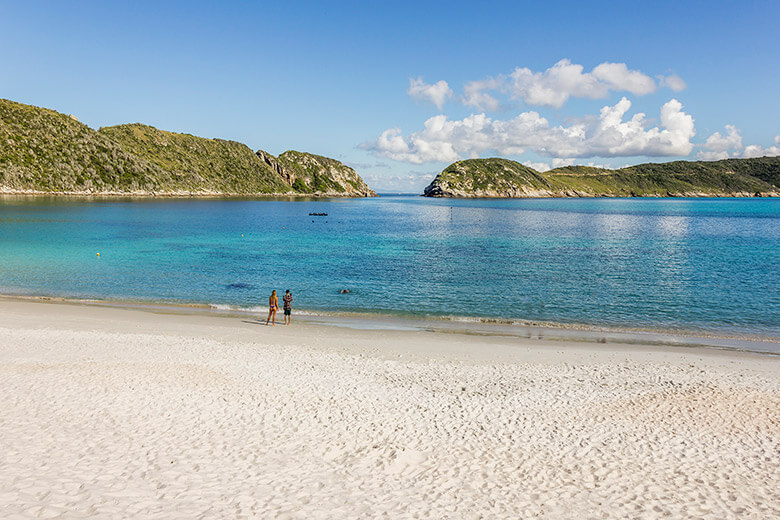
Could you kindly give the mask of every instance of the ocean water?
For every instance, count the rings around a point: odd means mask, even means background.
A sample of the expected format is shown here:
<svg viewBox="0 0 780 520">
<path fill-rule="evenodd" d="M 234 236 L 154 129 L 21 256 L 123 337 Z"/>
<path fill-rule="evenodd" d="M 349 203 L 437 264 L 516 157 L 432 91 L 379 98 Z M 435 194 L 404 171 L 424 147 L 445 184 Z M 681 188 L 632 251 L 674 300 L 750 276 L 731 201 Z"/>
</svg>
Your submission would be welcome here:
<svg viewBox="0 0 780 520">
<path fill-rule="evenodd" d="M 780 336 L 780 199 L 575 199 L 453 200 L 391 195 L 374 199 L 272 200 L 223 199 L 179 200 L 25 198 L 8 196 L 0 198 L 0 293 L 148 302 L 211 304 L 215 306 L 265 309 L 270 291 L 292 289 L 296 309 L 328 313 L 377 313 L 403 316 L 485 318 L 584 325 Z"/>
</svg>

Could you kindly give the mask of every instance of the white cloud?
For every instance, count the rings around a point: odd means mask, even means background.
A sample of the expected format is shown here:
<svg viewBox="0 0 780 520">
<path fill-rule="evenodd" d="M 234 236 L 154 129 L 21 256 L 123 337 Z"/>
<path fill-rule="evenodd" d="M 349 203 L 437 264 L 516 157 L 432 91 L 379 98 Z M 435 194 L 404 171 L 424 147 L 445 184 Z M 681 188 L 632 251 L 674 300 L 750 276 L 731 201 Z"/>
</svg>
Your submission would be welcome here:
<svg viewBox="0 0 780 520">
<path fill-rule="evenodd" d="M 658 76 L 660 86 L 669 88 L 674 91 L 677 92 L 684 90 L 687 86 L 685 81 L 681 78 L 675 74 L 672 74 L 667 76 Z"/>
<path fill-rule="evenodd" d="M 522 163 L 522 164 L 531 168 L 539 172 L 549 171 L 552 167 L 547 163 L 526 161 Z"/>
<path fill-rule="evenodd" d="M 760 145 L 752 145 L 746 146 L 741 157 L 748 158 L 770 156 L 780 156 L 780 134 L 774 137 L 774 145 L 765 148 Z"/>
<path fill-rule="evenodd" d="M 502 90 L 505 80 L 502 76 L 497 78 L 489 78 L 479 81 L 472 81 L 465 84 L 464 89 L 464 94 L 461 101 L 468 106 L 473 106 L 480 110 L 487 111 L 496 111 L 499 107 L 500 103 L 495 97 L 485 92 L 487 90 Z"/>
<path fill-rule="evenodd" d="M 637 70 L 631 70 L 623 63 L 603 63 L 597 66 L 588 74 L 582 65 L 572 63 L 565 58 L 543 72 L 534 72 L 527 68 L 518 68 L 510 75 L 509 88 L 513 99 L 521 99 L 530 105 L 560 108 L 570 97 L 598 99 L 606 97 L 610 91 L 627 91 L 637 95 L 642 95 L 654 92 L 656 88 L 655 80 Z"/>
<path fill-rule="evenodd" d="M 425 186 L 429 184 L 435 177 L 438 172 L 430 171 L 411 171 L 402 175 L 372 175 L 370 174 L 361 176 L 372 188 L 381 193 L 415 193 L 419 194 Z"/>
<path fill-rule="evenodd" d="M 717 152 L 701 151 L 695 156 L 699 159 L 705 161 L 713 161 L 725 159 L 729 158 L 729 154 L 726 152 Z"/>
<path fill-rule="evenodd" d="M 725 136 L 718 132 L 713 133 L 701 146 L 704 149 L 697 153 L 696 158 L 703 160 L 720 160 L 730 158 L 749 158 L 769 156 L 780 156 L 780 135 L 775 136 L 773 146 L 765 147 L 754 144 L 743 147 L 742 138 L 739 129 L 732 125 L 726 125 L 727 134 Z"/>
<path fill-rule="evenodd" d="M 416 164 L 428 162 L 452 162 L 465 157 L 475 157 L 486 151 L 495 151 L 502 155 L 519 155 L 528 150 L 554 158 L 637 156 L 687 156 L 693 148 L 691 140 L 695 133 L 693 117 L 683 112 L 681 103 L 673 99 L 662 106 L 660 116 L 661 125 L 649 128 L 644 114 L 638 113 L 627 121 L 623 120 L 631 105 L 629 99 L 623 98 L 616 105 L 603 107 L 598 117 L 585 118 L 568 126 L 553 126 L 535 111 L 524 112 L 509 120 L 492 119 L 484 114 L 475 114 L 460 120 L 450 120 L 444 115 L 438 115 L 426 120 L 423 129 L 404 137 L 398 128 L 387 129 L 372 143 L 362 144 L 361 148 L 369 150 L 376 155 Z"/>
<path fill-rule="evenodd" d="M 510 75 L 500 75 L 465 83 L 460 101 L 467 106 L 472 106 L 482 111 L 494 112 L 504 106 L 499 95 L 508 96 L 512 100 L 520 100 L 531 106 L 562 107 L 570 97 L 596 99 L 605 98 L 612 92 L 627 92 L 637 95 L 644 95 L 655 92 L 659 85 L 677 91 L 683 90 L 687 85 L 678 75 L 658 76 L 658 83 L 651 77 L 637 70 L 632 70 L 624 63 L 603 62 L 587 73 L 582 65 L 573 63 L 568 59 L 562 59 L 549 68 L 541 72 L 535 72 L 528 68 L 518 67 Z M 441 110 L 445 101 L 454 95 L 446 81 L 440 81 L 432 85 L 426 83 L 419 77 L 411 80 L 407 93 L 412 97 L 433 103 Z"/>
<path fill-rule="evenodd" d="M 697 153 L 697 158 L 704 160 L 718 160 L 738 156 L 740 152 L 743 148 L 742 139 L 738 129 L 732 125 L 726 125 L 727 135 L 725 136 L 717 132 L 710 135 L 702 146 L 705 149 Z"/>
<path fill-rule="evenodd" d="M 651 93 L 656 90 L 656 85 L 653 79 L 646 75 L 636 70 L 629 70 L 625 63 L 609 63 L 605 62 L 597 66 L 593 69 L 592 74 L 595 78 L 606 84 L 611 90 L 620 91 L 627 91 L 637 95 L 643 95 Z"/>
<path fill-rule="evenodd" d="M 567 166 L 574 164 L 575 160 L 574 158 L 555 158 L 552 160 L 552 164 L 553 168 L 555 168 Z"/>
<path fill-rule="evenodd" d="M 454 93 L 446 81 L 441 80 L 433 84 L 426 84 L 420 76 L 416 79 L 410 78 L 410 84 L 407 90 L 407 94 L 413 98 L 432 103 L 440 110 L 447 99 L 451 98 Z"/>
</svg>

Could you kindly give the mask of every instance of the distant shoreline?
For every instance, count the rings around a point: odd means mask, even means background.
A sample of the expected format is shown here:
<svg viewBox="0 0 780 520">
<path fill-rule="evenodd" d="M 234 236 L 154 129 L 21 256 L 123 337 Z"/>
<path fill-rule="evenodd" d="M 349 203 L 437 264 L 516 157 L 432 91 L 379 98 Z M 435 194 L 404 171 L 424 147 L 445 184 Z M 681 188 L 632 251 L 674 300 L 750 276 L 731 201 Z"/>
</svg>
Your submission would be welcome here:
<svg viewBox="0 0 780 520">
<path fill-rule="evenodd" d="M 780 193 L 770 192 L 757 194 L 744 192 L 735 192 L 733 193 L 711 194 L 681 193 L 682 194 L 648 194 L 631 196 L 627 195 L 599 194 L 590 194 L 580 193 L 571 195 L 567 194 L 554 195 L 548 194 L 517 196 L 504 196 L 460 195 L 436 196 L 421 194 L 420 197 L 435 199 L 469 199 L 502 200 L 541 199 L 657 199 L 670 198 L 674 199 L 689 198 L 703 199 L 708 198 L 714 199 L 729 198 L 749 199 L 756 198 L 780 198 Z"/>
<path fill-rule="evenodd" d="M 152 199 L 157 198 L 186 199 L 203 199 L 228 197 L 233 198 L 262 198 L 285 199 L 305 199 L 309 198 L 322 199 L 326 198 L 351 199 L 358 199 L 379 197 L 379 195 L 367 196 L 344 195 L 327 193 L 328 194 L 276 193 L 259 193 L 255 194 L 224 192 L 199 192 L 195 193 L 181 192 L 149 192 L 145 191 L 133 192 L 117 192 L 113 191 L 99 192 L 71 191 L 54 192 L 34 190 L 22 190 L 0 187 L 0 195 L 15 196 L 46 197 L 46 196 L 57 197 L 87 198 L 94 197 L 117 198 L 127 197 Z"/>
<path fill-rule="evenodd" d="M 74 191 L 54 192 L 31 190 L 18 190 L 0 187 L 0 196 L 49 197 L 82 198 L 105 198 L 174 199 L 203 199 L 226 198 L 261 199 L 296 199 L 367 199 L 391 196 L 405 196 L 432 199 L 491 200 L 559 199 L 683 199 L 687 198 L 700 199 L 729 199 L 780 198 L 780 193 L 764 193 L 760 194 L 740 193 L 708 194 L 666 194 L 634 196 L 599 194 L 553 195 L 531 195 L 519 197 L 489 196 L 430 196 L 414 193 L 380 193 L 370 196 L 361 196 L 326 193 L 320 194 L 285 193 L 259 193 L 255 194 L 239 193 L 206 192 L 190 193 L 168 192 L 90 192 Z"/>
</svg>

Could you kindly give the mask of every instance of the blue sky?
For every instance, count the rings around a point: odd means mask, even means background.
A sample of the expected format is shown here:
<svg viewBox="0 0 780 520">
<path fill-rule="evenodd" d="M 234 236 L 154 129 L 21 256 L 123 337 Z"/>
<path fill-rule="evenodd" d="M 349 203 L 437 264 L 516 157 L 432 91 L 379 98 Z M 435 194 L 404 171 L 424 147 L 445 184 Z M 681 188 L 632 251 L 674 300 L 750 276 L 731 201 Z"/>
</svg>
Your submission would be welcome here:
<svg viewBox="0 0 780 520">
<path fill-rule="evenodd" d="M 180 2 L 0 2 L 0 97 L 71 113 L 92 127 L 140 121 L 162 129 L 237 140 L 275 154 L 291 148 L 333 157 L 350 164 L 379 191 L 420 192 L 438 171 L 457 158 L 505 156 L 542 169 L 569 163 L 617 167 L 638 162 L 780 154 L 780 37 L 776 28 L 780 12 L 779 2 L 472 2 L 342 2 L 338 3 Z"/>
</svg>

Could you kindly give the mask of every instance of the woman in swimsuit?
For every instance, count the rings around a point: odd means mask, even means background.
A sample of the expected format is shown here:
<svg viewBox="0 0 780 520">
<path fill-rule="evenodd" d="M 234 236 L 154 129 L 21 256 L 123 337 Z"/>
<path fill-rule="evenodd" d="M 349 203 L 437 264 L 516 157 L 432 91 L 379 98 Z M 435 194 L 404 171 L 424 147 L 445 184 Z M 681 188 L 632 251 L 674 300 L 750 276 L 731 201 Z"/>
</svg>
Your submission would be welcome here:
<svg viewBox="0 0 780 520">
<path fill-rule="evenodd" d="M 275 326 L 275 315 L 278 309 L 278 298 L 275 290 L 273 290 L 269 299 L 269 313 L 266 325 L 271 321 L 272 326 Z"/>
</svg>

